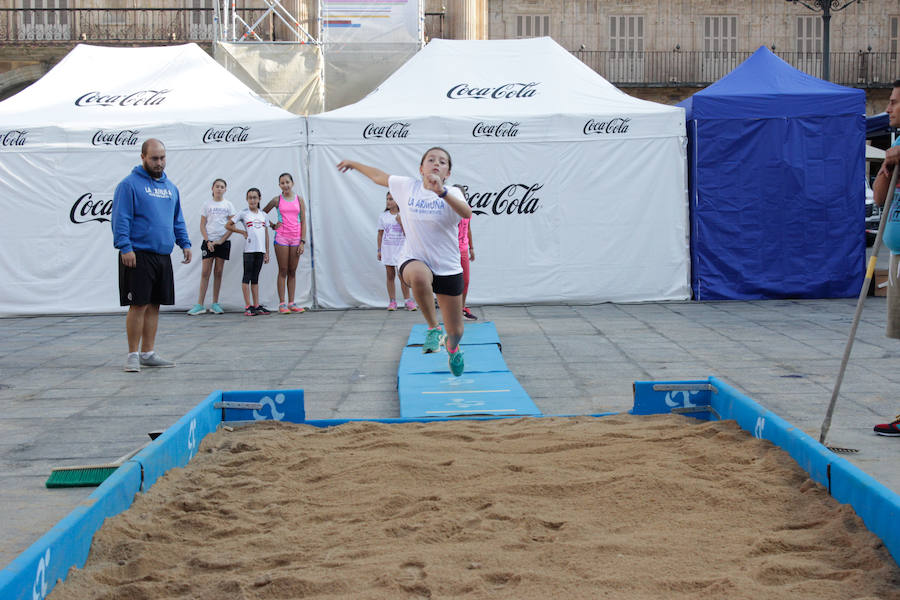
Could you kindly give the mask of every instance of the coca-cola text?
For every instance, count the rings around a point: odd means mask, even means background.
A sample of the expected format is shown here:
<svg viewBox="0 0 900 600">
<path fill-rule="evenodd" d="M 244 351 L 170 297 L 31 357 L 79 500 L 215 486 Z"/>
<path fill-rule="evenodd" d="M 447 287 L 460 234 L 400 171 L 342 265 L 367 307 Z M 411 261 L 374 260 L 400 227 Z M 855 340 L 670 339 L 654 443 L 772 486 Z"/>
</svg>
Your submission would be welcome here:
<svg viewBox="0 0 900 600">
<path fill-rule="evenodd" d="M 491 124 L 480 122 L 474 127 L 472 133 L 473 137 L 516 137 L 518 133 L 519 122 L 514 122 L 505 121 L 503 122 Z"/>
<path fill-rule="evenodd" d="M 136 146 L 138 142 L 139 130 L 133 130 L 107 131 L 100 129 L 93 135 L 91 143 L 95 146 Z"/>
<path fill-rule="evenodd" d="M 220 129 L 210 128 L 204 134 L 202 140 L 204 144 L 215 143 L 238 143 L 247 141 L 249 134 L 248 135 L 249 127 L 245 126 L 235 126 L 228 129 Z"/>
<path fill-rule="evenodd" d="M 365 139 L 379 138 L 390 139 L 404 139 L 408 137 L 410 123 L 392 122 L 394 123 L 378 125 L 374 123 L 370 123 L 364 128 L 363 137 Z"/>
<path fill-rule="evenodd" d="M 106 94 L 96 91 L 89 92 L 76 99 L 75 105 L 80 107 L 95 106 L 114 106 L 116 105 L 125 107 L 134 106 L 155 106 L 161 104 L 166 98 L 166 94 L 172 90 L 142 90 L 124 94 Z"/>
<path fill-rule="evenodd" d="M 532 214 L 538 209 L 540 200 L 535 194 L 542 188 L 544 184 L 510 184 L 495 192 L 469 192 L 468 187 L 464 187 L 465 195 L 470 206 L 475 214 L 487 214 L 488 210 L 495 215 Z"/>
<path fill-rule="evenodd" d="M 86 223 L 92 221 L 105 222 L 110 221 L 110 217 L 112 212 L 112 199 L 99 199 L 95 200 L 92 193 L 88 192 L 80 196 L 73 204 L 70 213 L 70 222 L 77 224 Z"/>
<path fill-rule="evenodd" d="M 530 98 L 536 94 L 539 82 L 521 83 L 508 83 L 493 87 L 481 87 L 473 86 L 467 83 L 458 84 L 449 89 L 446 95 L 451 99 L 505 99 Z"/>
<path fill-rule="evenodd" d="M 26 138 L 28 131 L 26 130 L 12 130 L 4 132 L 0 132 L 0 147 L 23 146 L 26 144 Z"/>
<path fill-rule="evenodd" d="M 630 118 L 624 117 L 617 117 L 606 120 L 599 120 L 591 119 L 586 122 L 583 129 L 584 135 L 595 134 L 622 134 L 627 133 L 629 128 Z"/>
</svg>

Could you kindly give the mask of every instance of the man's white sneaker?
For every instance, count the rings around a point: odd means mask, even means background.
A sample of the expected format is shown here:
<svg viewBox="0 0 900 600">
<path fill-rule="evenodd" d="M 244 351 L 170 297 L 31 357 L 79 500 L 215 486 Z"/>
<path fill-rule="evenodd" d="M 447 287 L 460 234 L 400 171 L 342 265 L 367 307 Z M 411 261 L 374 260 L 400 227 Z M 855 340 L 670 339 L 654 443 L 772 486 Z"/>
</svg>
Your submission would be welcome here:
<svg viewBox="0 0 900 600">
<path fill-rule="evenodd" d="M 164 359 L 154 351 L 146 358 L 140 357 L 140 366 L 162 368 L 173 367 L 175 366 L 175 362 Z"/>
</svg>

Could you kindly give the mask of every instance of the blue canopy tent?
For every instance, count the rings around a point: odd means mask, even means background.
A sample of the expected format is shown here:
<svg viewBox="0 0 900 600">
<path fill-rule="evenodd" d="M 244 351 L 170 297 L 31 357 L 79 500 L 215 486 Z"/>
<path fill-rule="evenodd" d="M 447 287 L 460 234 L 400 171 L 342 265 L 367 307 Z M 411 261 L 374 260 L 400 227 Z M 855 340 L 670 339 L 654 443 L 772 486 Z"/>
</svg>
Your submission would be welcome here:
<svg viewBox="0 0 900 600">
<path fill-rule="evenodd" d="M 859 294 L 865 265 L 864 198 L 865 91 L 829 83 L 794 69 L 763 46 L 728 75 L 679 104 L 686 109 L 689 150 L 689 174 L 691 226 L 692 291 L 695 300 L 850 297 Z"/>
</svg>

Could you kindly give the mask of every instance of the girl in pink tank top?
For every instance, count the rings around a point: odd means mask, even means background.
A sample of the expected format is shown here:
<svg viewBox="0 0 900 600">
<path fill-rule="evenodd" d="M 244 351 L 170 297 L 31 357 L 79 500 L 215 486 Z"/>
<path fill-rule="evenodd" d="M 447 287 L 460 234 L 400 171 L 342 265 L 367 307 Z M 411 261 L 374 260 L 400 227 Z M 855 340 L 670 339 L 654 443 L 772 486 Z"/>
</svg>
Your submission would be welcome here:
<svg viewBox="0 0 900 600">
<path fill-rule="evenodd" d="M 279 178 L 280 195 L 272 198 L 263 210 L 267 214 L 275 207 L 279 218 L 272 226 L 275 231 L 274 248 L 279 270 L 277 280 L 277 288 L 279 299 L 279 314 L 302 313 L 305 309 L 295 304 L 296 272 L 300 255 L 304 253 L 306 240 L 305 215 L 305 204 L 303 198 L 293 191 L 294 180 L 289 173 L 283 173 Z M 285 302 L 285 290 L 287 290 L 287 302 Z"/>
</svg>

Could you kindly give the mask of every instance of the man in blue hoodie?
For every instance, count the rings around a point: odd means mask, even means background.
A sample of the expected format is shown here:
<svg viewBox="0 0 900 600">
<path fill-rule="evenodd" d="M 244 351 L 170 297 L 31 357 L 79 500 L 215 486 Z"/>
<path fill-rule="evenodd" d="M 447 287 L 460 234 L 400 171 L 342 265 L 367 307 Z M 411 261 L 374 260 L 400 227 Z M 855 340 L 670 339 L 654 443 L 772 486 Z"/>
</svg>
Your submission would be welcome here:
<svg viewBox="0 0 900 600">
<path fill-rule="evenodd" d="M 154 349 L 160 305 L 174 305 L 174 279 L 170 255 L 176 242 L 183 251 L 184 265 L 191 261 L 191 246 L 182 212 L 178 188 L 165 176 L 166 157 L 165 146 L 158 139 L 147 139 L 141 147 L 142 165 L 134 167 L 131 173 L 117 185 L 114 195 L 111 219 L 114 245 L 119 251 L 119 273 L 120 305 L 129 307 L 126 319 L 126 328 L 129 350 L 124 368 L 125 372 L 139 372 L 142 367 L 172 367 L 176 364 L 159 356 Z"/>
</svg>

